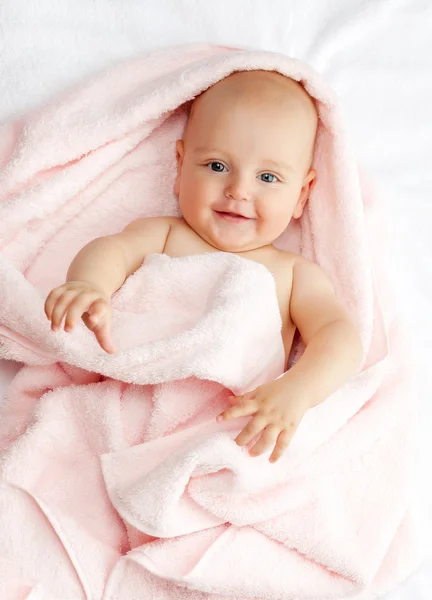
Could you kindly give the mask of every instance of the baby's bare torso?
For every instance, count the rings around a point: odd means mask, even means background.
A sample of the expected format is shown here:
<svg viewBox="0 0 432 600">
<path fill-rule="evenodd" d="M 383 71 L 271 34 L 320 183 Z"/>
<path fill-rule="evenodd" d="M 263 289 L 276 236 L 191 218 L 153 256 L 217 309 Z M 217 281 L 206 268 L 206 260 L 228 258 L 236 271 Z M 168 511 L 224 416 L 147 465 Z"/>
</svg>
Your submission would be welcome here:
<svg viewBox="0 0 432 600">
<path fill-rule="evenodd" d="M 238 256 L 260 263 L 265 266 L 274 277 L 279 308 L 282 321 L 282 335 L 285 352 L 285 366 L 286 368 L 296 328 L 290 317 L 290 302 L 293 278 L 293 268 L 296 261 L 305 259 L 293 253 L 278 250 L 271 245 L 266 247 L 242 253 Z M 164 249 L 164 253 L 171 257 L 178 257 L 201 254 L 209 252 L 216 252 L 215 248 L 209 244 L 190 228 L 184 220 L 180 218 L 171 221 L 172 225 Z"/>
</svg>

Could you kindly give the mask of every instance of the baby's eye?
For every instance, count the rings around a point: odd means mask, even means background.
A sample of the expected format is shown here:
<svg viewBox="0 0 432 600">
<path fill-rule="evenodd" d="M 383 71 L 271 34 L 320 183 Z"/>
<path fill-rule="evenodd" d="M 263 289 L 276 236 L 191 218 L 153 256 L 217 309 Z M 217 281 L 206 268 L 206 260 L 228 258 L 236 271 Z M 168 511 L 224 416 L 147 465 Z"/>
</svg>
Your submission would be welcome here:
<svg viewBox="0 0 432 600">
<path fill-rule="evenodd" d="M 209 166 L 213 171 L 218 172 L 224 172 L 222 171 L 226 168 L 225 167 L 222 163 L 216 161 L 212 161 L 206 166 Z"/>
<path fill-rule="evenodd" d="M 264 173 L 260 175 L 261 180 L 268 183 L 273 183 L 279 180 L 278 179 L 275 175 L 274 175 L 270 173 Z"/>
</svg>

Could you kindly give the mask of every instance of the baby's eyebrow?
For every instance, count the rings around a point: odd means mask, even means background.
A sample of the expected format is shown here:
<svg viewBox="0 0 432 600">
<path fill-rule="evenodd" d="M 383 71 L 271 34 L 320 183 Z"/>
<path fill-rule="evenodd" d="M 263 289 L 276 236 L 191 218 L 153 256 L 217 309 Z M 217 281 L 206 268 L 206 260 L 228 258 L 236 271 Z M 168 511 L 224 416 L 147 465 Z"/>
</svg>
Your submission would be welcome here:
<svg viewBox="0 0 432 600">
<path fill-rule="evenodd" d="M 277 162 L 270 159 L 265 159 L 267 160 L 262 161 L 267 164 L 270 164 L 279 169 L 281 169 L 292 172 L 294 171 L 294 168 L 286 163 L 282 162 Z"/>
<path fill-rule="evenodd" d="M 204 152 L 218 154 L 222 153 L 221 152 L 221 151 L 216 149 L 202 146 L 200 146 L 194 148 L 194 151 L 199 153 Z"/>
</svg>

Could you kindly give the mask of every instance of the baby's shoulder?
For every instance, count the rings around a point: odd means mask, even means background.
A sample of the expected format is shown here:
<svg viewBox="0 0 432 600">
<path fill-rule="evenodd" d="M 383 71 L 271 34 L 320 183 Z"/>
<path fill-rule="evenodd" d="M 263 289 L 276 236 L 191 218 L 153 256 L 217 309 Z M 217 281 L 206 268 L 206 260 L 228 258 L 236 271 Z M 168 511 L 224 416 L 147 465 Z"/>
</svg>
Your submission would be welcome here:
<svg viewBox="0 0 432 600">
<path fill-rule="evenodd" d="M 322 271 L 322 268 L 316 263 L 306 258 L 300 254 L 297 254 L 293 252 L 276 249 L 276 253 L 275 255 L 277 262 L 288 267 L 298 270 L 302 270 L 304 269 L 312 271 Z"/>
<path fill-rule="evenodd" d="M 319 265 L 299 254 L 292 252 L 275 249 L 275 253 L 272 253 L 271 259 L 266 265 L 272 272 L 275 278 L 283 282 L 288 285 L 292 286 L 296 279 L 306 280 L 314 278 L 320 278 L 325 277 L 325 273 Z"/>
<path fill-rule="evenodd" d="M 131 230 L 146 230 L 150 228 L 163 228 L 179 226 L 181 225 L 182 220 L 180 217 L 166 216 L 154 216 L 150 217 L 144 217 L 136 219 L 128 224 L 124 229 Z"/>
<path fill-rule="evenodd" d="M 304 260 L 305 260 L 302 256 L 297 254 L 293 252 L 281 250 L 275 248 L 271 255 L 271 262 L 274 269 L 285 271 L 293 271 L 295 265 Z"/>
<path fill-rule="evenodd" d="M 163 253 L 169 239 L 171 230 L 177 226 L 177 217 L 163 217 L 145 217 L 132 221 L 119 233 L 115 235 L 116 238 L 128 255 L 133 257 L 132 262 L 142 261 L 144 257 L 150 254 L 156 254 Z"/>
</svg>

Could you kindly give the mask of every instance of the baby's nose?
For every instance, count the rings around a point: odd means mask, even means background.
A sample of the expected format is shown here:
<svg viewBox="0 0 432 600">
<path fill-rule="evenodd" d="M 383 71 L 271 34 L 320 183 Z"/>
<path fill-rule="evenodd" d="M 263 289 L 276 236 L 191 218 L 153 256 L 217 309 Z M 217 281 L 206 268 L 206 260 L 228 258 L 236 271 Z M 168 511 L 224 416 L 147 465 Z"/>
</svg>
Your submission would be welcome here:
<svg viewBox="0 0 432 600">
<path fill-rule="evenodd" d="M 251 193 L 249 187 L 244 179 L 239 178 L 241 177 L 237 177 L 230 180 L 227 185 L 225 189 L 225 195 L 227 198 L 231 198 L 235 200 L 245 200 L 247 201 L 251 199 Z"/>
</svg>

